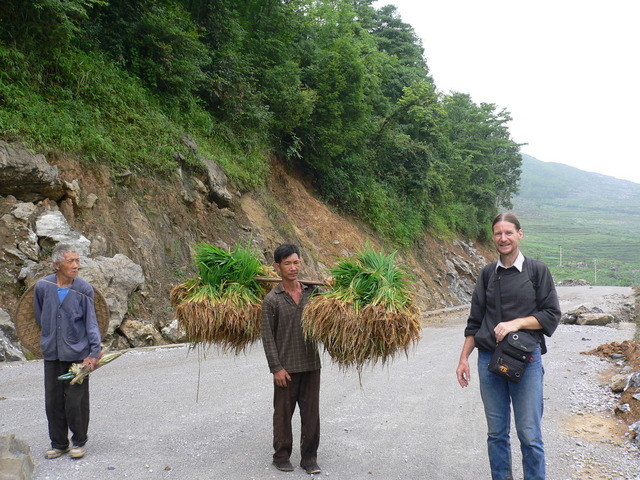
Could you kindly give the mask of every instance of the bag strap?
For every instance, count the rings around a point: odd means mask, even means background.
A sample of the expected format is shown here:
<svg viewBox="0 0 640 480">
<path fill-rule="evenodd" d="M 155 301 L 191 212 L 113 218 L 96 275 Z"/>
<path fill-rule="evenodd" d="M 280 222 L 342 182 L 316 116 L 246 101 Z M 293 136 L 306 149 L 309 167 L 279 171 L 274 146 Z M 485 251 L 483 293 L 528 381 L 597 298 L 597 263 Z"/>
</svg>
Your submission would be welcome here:
<svg viewBox="0 0 640 480">
<path fill-rule="evenodd" d="M 500 274 L 493 275 L 495 287 L 495 300 L 498 323 L 502 323 L 502 308 L 501 303 Z"/>
<path fill-rule="evenodd" d="M 493 262 L 488 265 L 488 268 L 485 268 L 482 273 L 483 273 L 483 281 L 485 288 L 485 292 L 492 275 L 495 271 L 496 265 L 497 267 L 497 262 Z"/>
<path fill-rule="evenodd" d="M 499 276 L 494 274 L 496 273 L 497 262 L 493 262 L 482 270 L 484 289 L 485 287 L 485 298 L 489 282 L 490 282 L 492 278 L 496 286 L 496 298 L 495 300 L 497 313 L 499 321 L 499 324 L 502 320 L 501 304 L 500 291 L 500 287 Z"/>
<path fill-rule="evenodd" d="M 492 264 L 491 268 L 488 268 L 483 271 L 483 279 L 485 282 L 485 297 L 488 283 L 491 277 L 493 277 L 496 287 L 495 289 L 496 293 L 495 297 L 497 320 L 498 318 L 498 323 L 502 322 L 501 298 L 500 281 L 500 275 L 495 275 L 495 266 Z M 525 256 L 525 266 L 529 279 L 533 286 L 537 296 L 537 292 L 539 287 L 538 280 L 538 269 L 534 262 L 530 261 L 529 262 Z M 546 347 L 543 336 L 539 333 L 537 333 L 542 349 L 542 353 L 546 353 Z"/>
<path fill-rule="evenodd" d="M 525 264 L 529 278 L 529 279 L 533 286 L 536 293 L 539 287 L 538 278 L 538 270 L 533 262 L 525 257 Z"/>
</svg>

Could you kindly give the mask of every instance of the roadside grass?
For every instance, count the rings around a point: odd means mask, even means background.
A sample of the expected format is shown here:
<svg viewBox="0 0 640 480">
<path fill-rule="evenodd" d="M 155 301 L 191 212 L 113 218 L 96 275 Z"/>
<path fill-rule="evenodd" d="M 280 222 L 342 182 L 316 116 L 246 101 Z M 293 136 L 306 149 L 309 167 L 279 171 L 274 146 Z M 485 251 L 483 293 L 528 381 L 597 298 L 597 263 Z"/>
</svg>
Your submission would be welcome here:
<svg viewBox="0 0 640 480">
<path fill-rule="evenodd" d="M 128 169 L 146 174 L 162 176 L 174 172 L 178 167 L 203 168 L 199 156 L 207 156 L 220 164 L 231 181 L 240 189 L 250 189 L 264 184 L 268 169 L 269 149 L 261 138 L 248 133 L 240 139 L 218 122 L 193 99 L 171 106 L 164 105 L 133 77 L 98 54 L 75 50 L 67 52 L 69 57 L 58 59 L 56 77 L 51 76 L 52 65 L 43 65 L 36 52 L 25 53 L 14 47 L 0 46 L 0 130 L 3 139 L 23 141 L 28 148 L 40 151 L 61 151 L 79 156 L 90 162 L 106 163 L 115 171 Z M 197 153 L 189 151 L 182 139 L 187 133 L 195 140 L 199 148 Z"/>
</svg>

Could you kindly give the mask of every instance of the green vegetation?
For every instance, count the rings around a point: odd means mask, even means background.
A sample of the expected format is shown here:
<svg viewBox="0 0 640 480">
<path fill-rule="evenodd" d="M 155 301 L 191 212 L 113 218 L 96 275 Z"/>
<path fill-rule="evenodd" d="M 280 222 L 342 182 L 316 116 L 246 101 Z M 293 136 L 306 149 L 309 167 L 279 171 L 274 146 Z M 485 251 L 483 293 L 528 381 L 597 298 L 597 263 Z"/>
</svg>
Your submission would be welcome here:
<svg viewBox="0 0 640 480">
<path fill-rule="evenodd" d="M 264 291 L 262 287 L 253 277 L 265 274 L 265 268 L 261 263 L 257 252 L 251 250 L 250 246 L 244 247 L 238 244 L 230 251 L 205 243 L 195 246 L 195 259 L 200 275 L 200 279 L 206 288 L 206 294 L 216 299 L 223 298 L 228 295 L 244 297 L 242 303 L 260 302 Z"/>
<path fill-rule="evenodd" d="M 630 182 L 581 171 L 565 165 L 542 162 L 524 154 L 521 192 L 515 200 L 515 207 L 522 223 L 525 234 L 522 244 L 523 252 L 546 263 L 552 272 L 556 281 L 583 279 L 594 285 L 629 286 L 640 285 L 640 185 Z"/>
<path fill-rule="evenodd" d="M 403 311 L 408 309 L 407 305 L 411 305 L 411 300 L 408 275 L 404 267 L 396 264 L 395 253 L 389 255 L 373 250 L 368 244 L 362 252 L 357 252 L 353 258 L 344 259 L 329 271 L 334 280 L 332 291 L 325 294 L 328 298 L 336 298 L 345 303 L 351 304 L 357 313 L 367 305 L 380 305 L 391 311 Z"/>
<path fill-rule="evenodd" d="M 353 258 L 344 259 L 329 271 L 334 281 L 330 291 L 323 292 L 311 298 L 303 313 L 302 328 L 306 337 L 322 343 L 334 362 L 344 369 L 355 367 L 360 374 L 364 365 L 389 362 L 399 352 L 407 353 L 410 346 L 419 340 L 422 330 L 417 308 L 411 295 L 410 281 L 406 266 L 396 264 L 395 253 L 388 255 L 374 251 L 368 244 L 363 251 L 357 253 Z"/>
<path fill-rule="evenodd" d="M 179 166 L 199 169 L 199 154 L 219 161 L 232 182 L 243 191 L 262 187 L 273 156 L 305 174 L 331 205 L 366 220 L 379 234 L 401 246 L 409 246 L 427 230 L 443 236 L 460 232 L 475 238 L 487 238 L 488 224 L 499 205 L 509 206 L 520 174 L 519 146 L 511 140 L 508 129 L 509 113 L 491 104 L 475 104 L 467 94 L 441 94 L 429 74 L 421 43 L 411 26 L 400 19 L 394 6 L 373 9 L 373 0 L 288 1 L 174 0 L 4 0 L 0 16 L 0 139 L 20 140 L 34 148 L 64 151 L 109 164 L 113 169 L 131 169 L 145 175 L 164 175 Z M 181 139 L 188 133 L 199 145 L 198 156 L 188 151 Z"/>
<path fill-rule="evenodd" d="M 230 252 L 204 242 L 195 247 L 194 259 L 199 271 L 199 277 L 191 278 L 171 289 L 170 298 L 180 325 L 193 347 L 217 345 L 225 351 L 233 351 L 238 354 L 251 344 L 260 338 L 261 324 L 261 302 L 267 290 L 253 277 L 268 274 L 269 269 L 261 264 L 258 252 L 237 244 Z"/>
</svg>

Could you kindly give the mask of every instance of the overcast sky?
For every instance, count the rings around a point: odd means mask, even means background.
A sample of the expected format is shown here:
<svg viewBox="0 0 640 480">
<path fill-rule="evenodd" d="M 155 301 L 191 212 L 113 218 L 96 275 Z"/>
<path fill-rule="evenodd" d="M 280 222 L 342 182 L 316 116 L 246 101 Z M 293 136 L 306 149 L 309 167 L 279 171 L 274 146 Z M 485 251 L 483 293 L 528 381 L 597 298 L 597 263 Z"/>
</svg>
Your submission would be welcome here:
<svg viewBox="0 0 640 480">
<path fill-rule="evenodd" d="M 521 151 L 543 161 L 564 163 L 578 168 L 640 183 L 640 91 L 640 0 L 621 0 L 378 0 L 373 4 L 377 8 L 390 3 L 396 5 L 403 21 L 412 25 L 422 41 L 430 72 L 439 90 L 447 94 L 451 90 L 470 94 L 475 103 L 492 103 L 510 112 L 513 119 L 509 126 L 513 141 L 529 144 L 521 147 Z"/>
</svg>

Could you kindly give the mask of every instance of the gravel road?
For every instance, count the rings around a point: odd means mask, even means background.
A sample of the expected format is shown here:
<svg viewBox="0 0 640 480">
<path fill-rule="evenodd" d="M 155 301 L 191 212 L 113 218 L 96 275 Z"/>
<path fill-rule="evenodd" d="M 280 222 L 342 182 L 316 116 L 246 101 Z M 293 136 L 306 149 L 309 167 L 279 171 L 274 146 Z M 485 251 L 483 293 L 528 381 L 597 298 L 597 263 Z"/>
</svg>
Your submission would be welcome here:
<svg viewBox="0 0 640 480">
<path fill-rule="evenodd" d="M 91 376 L 92 416 L 86 458 L 74 461 L 67 456 L 46 461 L 42 454 L 48 448 L 41 361 L 19 362 L 0 365 L 0 434 L 12 433 L 30 445 L 35 461 L 34 479 L 163 479 L 198 480 L 297 479 L 310 478 L 300 467 L 290 474 L 276 471 L 271 465 L 271 380 L 260 344 L 248 353 L 237 357 L 210 351 L 205 358 L 183 346 L 128 352 Z M 463 339 L 464 315 L 457 314 L 424 329 L 422 340 L 407 358 L 399 357 L 391 365 L 365 370 L 360 381 L 354 372 L 342 372 L 324 357 L 321 399 L 322 436 L 318 459 L 324 473 L 313 477 L 346 480 L 371 479 L 485 480 L 490 478 L 485 448 L 486 428 L 476 377 L 464 391 L 456 384 L 455 369 Z M 633 338 L 632 326 L 615 329 L 606 327 L 562 326 L 548 342 L 549 352 L 544 358 L 546 377 L 544 426 L 549 480 L 592 479 L 597 480 L 640 479 L 640 454 L 629 445 L 588 434 L 588 426 L 598 427 L 597 420 L 608 416 L 613 399 L 601 382 L 601 375 L 611 364 L 579 353 L 605 343 Z M 632 297 L 631 288 L 564 287 L 559 290 L 565 310 L 592 303 L 609 308 Z M 515 438 L 516 478 L 522 478 Z M 299 462 L 299 451 L 296 445 L 291 462 Z M 298 442 L 299 424 L 297 416 L 293 434 Z"/>
</svg>

